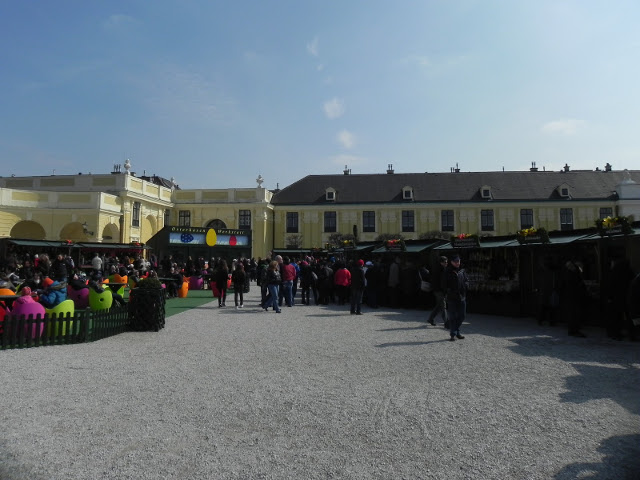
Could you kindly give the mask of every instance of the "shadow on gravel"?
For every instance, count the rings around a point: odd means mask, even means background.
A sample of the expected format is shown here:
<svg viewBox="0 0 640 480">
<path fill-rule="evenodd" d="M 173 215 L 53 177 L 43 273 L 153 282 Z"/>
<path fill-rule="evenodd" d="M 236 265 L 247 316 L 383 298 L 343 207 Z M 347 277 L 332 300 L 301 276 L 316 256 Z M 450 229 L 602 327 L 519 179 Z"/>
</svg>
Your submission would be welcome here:
<svg viewBox="0 0 640 480">
<path fill-rule="evenodd" d="M 582 403 L 596 399 L 611 399 L 633 414 L 640 412 L 640 386 L 638 380 L 638 370 L 632 367 L 614 368 L 599 366 L 574 364 L 573 366 L 580 374 L 566 378 L 566 387 L 568 391 L 560 395 L 561 402 Z M 640 455 L 640 441 L 637 446 Z"/>
<path fill-rule="evenodd" d="M 449 342 L 448 338 L 444 339 L 438 340 L 419 342 L 397 342 L 385 343 L 374 346 L 380 348 L 394 347 L 413 346 L 427 345 L 429 344 L 445 342 Z"/>
<path fill-rule="evenodd" d="M 512 338 L 517 345 L 509 347 L 514 353 L 530 357 L 550 357 L 559 359 L 572 365 L 579 374 L 565 378 L 567 391 L 560 396 L 562 402 L 581 403 L 597 399 L 610 399 L 632 413 L 640 411 L 640 381 L 639 370 L 630 365 L 639 359 L 637 348 L 632 344 L 610 344 L 606 339 L 604 342 L 597 340 L 566 338 L 544 337 Z M 587 362 L 591 365 L 582 364 L 578 362 Z M 604 365 L 592 365 L 597 362 Z"/>
<path fill-rule="evenodd" d="M 416 327 L 402 327 L 394 328 L 382 329 L 376 330 L 380 332 L 395 331 L 404 331 L 419 330 L 423 330 L 426 328 L 423 326 L 418 326 Z"/>
<path fill-rule="evenodd" d="M 563 467 L 553 478 L 558 480 L 589 479 L 607 479 L 640 480 L 640 435 L 625 435 L 607 438 L 597 450 L 605 455 L 601 463 L 573 463 Z"/>
<path fill-rule="evenodd" d="M 584 339 L 565 336 L 560 337 L 545 335 L 537 335 L 510 339 L 515 345 L 509 347 L 513 352 L 523 356 L 538 357 L 546 356 L 556 358 L 568 362 L 579 362 L 584 361 L 625 366 L 631 363 L 640 361 L 640 357 L 637 344 L 629 343 L 620 343 L 605 339 L 591 338 Z"/>
</svg>

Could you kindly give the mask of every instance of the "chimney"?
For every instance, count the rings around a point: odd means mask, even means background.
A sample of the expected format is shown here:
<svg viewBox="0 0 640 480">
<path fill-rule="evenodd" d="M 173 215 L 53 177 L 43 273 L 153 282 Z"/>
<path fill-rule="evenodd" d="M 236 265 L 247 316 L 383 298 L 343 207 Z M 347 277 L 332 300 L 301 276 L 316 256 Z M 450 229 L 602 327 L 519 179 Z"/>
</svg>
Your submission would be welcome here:
<svg viewBox="0 0 640 480">
<path fill-rule="evenodd" d="M 394 174 L 393 166 L 392 164 L 388 164 L 388 168 L 386 173 L 389 174 Z"/>
<path fill-rule="evenodd" d="M 563 171 L 565 172 L 569 172 L 570 170 L 570 166 L 567 164 L 565 164 L 564 168 L 563 166 Z"/>
<path fill-rule="evenodd" d="M 456 166 L 454 170 L 455 173 L 459 173 L 460 171 L 458 163 L 456 163 Z"/>
<path fill-rule="evenodd" d="M 608 172 L 612 171 L 612 165 L 608 163 L 605 166 L 605 171 Z"/>
<path fill-rule="evenodd" d="M 344 175 L 349 175 L 351 174 L 351 170 L 349 169 L 348 168 L 346 164 L 345 167 L 343 171 Z"/>
<path fill-rule="evenodd" d="M 530 171 L 533 172 L 537 172 L 538 170 L 538 168 L 536 166 L 536 162 L 532 162 L 531 165 Z"/>
</svg>

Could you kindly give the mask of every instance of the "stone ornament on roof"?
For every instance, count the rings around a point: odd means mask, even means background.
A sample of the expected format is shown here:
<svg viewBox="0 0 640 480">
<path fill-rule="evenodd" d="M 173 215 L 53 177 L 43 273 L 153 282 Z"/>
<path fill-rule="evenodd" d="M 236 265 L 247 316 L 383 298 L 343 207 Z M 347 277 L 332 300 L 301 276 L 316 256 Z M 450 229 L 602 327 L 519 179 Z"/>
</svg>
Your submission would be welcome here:
<svg viewBox="0 0 640 480">
<path fill-rule="evenodd" d="M 621 183 L 626 184 L 634 184 L 637 183 L 633 181 L 631 177 L 630 171 L 627 169 L 626 168 L 623 172 L 623 179 Z"/>
</svg>

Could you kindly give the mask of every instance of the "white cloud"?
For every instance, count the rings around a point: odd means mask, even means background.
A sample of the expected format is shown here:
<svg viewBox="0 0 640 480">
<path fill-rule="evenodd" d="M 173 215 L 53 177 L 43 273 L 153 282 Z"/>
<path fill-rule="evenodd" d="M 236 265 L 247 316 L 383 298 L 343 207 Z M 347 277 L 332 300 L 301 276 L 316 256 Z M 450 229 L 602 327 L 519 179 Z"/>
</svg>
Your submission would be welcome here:
<svg viewBox="0 0 640 480">
<path fill-rule="evenodd" d="M 235 102 L 221 89 L 213 81 L 198 73 L 189 71 L 175 65 L 168 64 L 150 68 L 139 77 L 130 77 L 129 82 L 134 83 L 145 92 L 144 98 L 148 106 L 155 112 L 158 117 L 173 120 L 179 119 L 197 121 L 210 121 L 220 124 L 227 124 L 232 122 Z"/>
<path fill-rule="evenodd" d="M 339 154 L 341 155 L 337 155 L 329 157 L 330 162 L 341 166 L 345 166 L 348 168 L 355 165 L 364 165 L 369 163 L 368 159 L 364 157 L 357 156 L 344 154 Z"/>
<path fill-rule="evenodd" d="M 350 149 L 354 147 L 356 143 L 356 139 L 355 135 L 350 132 L 346 130 L 341 130 L 337 135 L 337 139 L 340 144 L 346 149 Z"/>
<path fill-rule="evenodd" d="M 345 113 L 344 101 L 340 99 L 334 97 L 334 98 L 325 102 L 323 107 L 325 114 L 329 119 L 333 119 L 341 117 Z"/>
<path fill-rule="evenodd" d="M 414 54 L 410 54 L 402 59 L 401 62 L 406 64 L 415 65 L 423 68 L 432 66 L 432 62 L 427 56 Z"/>
<path fill-rule="evenodd" d="M 308 53 L 316 57 L 319 55 L 318 44 L 318 37 L 316 36 L 312 41 L 312 42 L 307 44 L 306 48 L 307 48 Z"/>
<path fill-rule="evenodd" d="M 461 67 L 469 63 L 472 58 L 466 55 L 432 56 L 414 54 L 410 54 L 398 60 L 400 66 L 416 69 L 423 74 L 430 76 L 436 76 L 446 74 Z"/>
<path fill-rule="evenodd" d="M 325 69 L 323 68 L 325 68 L 323 64 L 318 64 L 320 65 L 317 65 L 316 69 L 318 70 L 316 71 L 321 71 Z"/>
<path fill-rule="evenodd" d="M 562 119 L 560 120 L 555 120 L 547 123 L 543 125 L 541 129 L 543 133 L 551 134 L 568 135 L 573 135 L 575 134 L 586 125 L 585 121 L 577 119 Z"/>
<path fill-rule="evenodd" d="M 134 22 L 134 18 L 128 15 L 122 14 L 115 14 L 108 17 L 103 23 L 104 28 L 109 29 L 119 28 L 120 27 Z"/>
</svg>

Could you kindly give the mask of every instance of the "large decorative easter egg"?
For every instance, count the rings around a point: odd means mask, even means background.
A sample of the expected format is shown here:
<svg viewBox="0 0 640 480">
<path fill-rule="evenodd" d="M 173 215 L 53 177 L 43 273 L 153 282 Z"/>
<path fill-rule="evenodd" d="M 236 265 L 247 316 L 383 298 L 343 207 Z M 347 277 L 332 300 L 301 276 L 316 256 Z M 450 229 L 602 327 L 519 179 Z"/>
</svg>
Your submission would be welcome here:
<svg viewBox="0 0 640 480">
<path fill-rule="evenodd" d="M 217 235 L 215 230 L 213 229 L 209 229 L 206 234 L 206 244 L 209 246 L 213 246 L 216 244 L 217 240 Z"/>
</svg>

